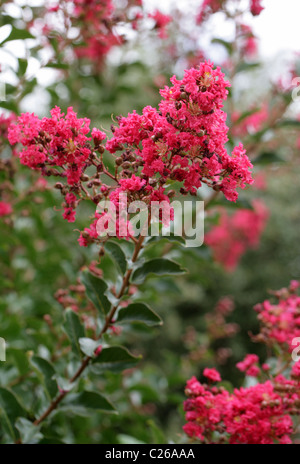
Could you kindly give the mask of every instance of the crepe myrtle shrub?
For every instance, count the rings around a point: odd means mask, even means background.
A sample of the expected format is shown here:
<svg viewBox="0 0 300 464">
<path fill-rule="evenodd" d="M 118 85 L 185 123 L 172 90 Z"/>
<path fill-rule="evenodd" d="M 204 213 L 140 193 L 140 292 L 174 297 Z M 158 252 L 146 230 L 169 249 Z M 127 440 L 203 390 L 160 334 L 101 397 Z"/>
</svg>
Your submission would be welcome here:
<svg viewBox="0 0 300 464">
<path fill-rule="evenodd" d="M 179 196 L 194 195 L 203 183 L 212 190 L 206 204 L 219 193 L 232 203 L 238 199 L 238 191 L 252 183 L 251 170 L 252 166 L 241 143 L 229 154 L 225 148 L 227 137 L 226 115 L 222 108 L 230 85 L 219 68 L 215 68 L 211 62 L 201 62 L 197 67 L 186 70 L 182 81 L 172 76 L 170 85 L 160 90 L 161 98 L 158 108 L 146 106 L 140 115 L 135 111 L 125 117 L 117 117 L 109 138 L 103 129 L 91 128 L 89 118 L 79 118 L 71 107 L 64 113 L 57 106 L 50 111 L 50 117 L 39 118 L 31 113 L 22 114 L 9 126 L 8 139 L 17 148 L 20 162 L 45 178 L 56 178 L 55 188 L 61 192 L 64 219 L 75 223 L 78 204 L 90 201 L 95 207 L 95 214 L 91 222 L 79 234 L 78 245 L 86 247 L 92 244 L 98 246 L 98 261 L 93 261 L 81 274 L 71 296 L 66 288 L 58 290 L 56 297 L 65 310 L 64 328 L 54 328 L 50 314 L 45 316 L 45 325 L 53 332 L 57 342 L 54 352 L 48 358 L 31 353 L 29 357 L 29 367 L 22 382 L 30 382 L 31 376 L 36 375 L 42 381 L 39 401 L 30 400 L 23 405 L 11 389 L 0 388 L 1 407 L 8 412 L 3 416 L 7 432 L 13 442 L 44 442 L 43 434 L 60 409 L 68 408 L 74 411 L 78 408 L 115 412 L 117 408 L 95 385 L 86 387 L 88 374 L 121 371 L 135 365 L 141 358 L 130 353 L 125 347 L 117 345 L 115 340 L 123 323 L 139 322 L 150 326 L 161 325 L 161 318 L 140 298 L 136 298 L 138 288 L 149 274 L 164 275 L 178 275 L 185 272 L 177 262 L 160 256 L 145 262 L 143 255 L 151 239 L 143 234 L 134 236 L 130 221 L 132 214 L 120 217 L 122 195 L 126 194 L 129 207 L 133 201 L 142 201 L 148 206 L 154 201 L 168 210 L 170 221 L 174 218 L 170 202 L 176 193 L 168 187 L 179 183 Z M 112 284 L 103 278 L 101 259 L 108 252 L 116 262 L 119 278 Z M 115 236 L 111 236 L 107 227 L 112 220 L 109 212 L 96 210 L 102 200 L 109 200 L 115 207 L 118 223 Z M 146 225 L 151 223 L 151 211 L 149 207 Z M 113 169 L 106 161 L 109 157 L 114 163 Z M 162 223 L 165 217 L 162 213 L 157 219 Z M 68 367 L 61 368 L 62 358 Z M 105 385 L 102 379 L 102 388 L 105 393 Z"/>
</svg>

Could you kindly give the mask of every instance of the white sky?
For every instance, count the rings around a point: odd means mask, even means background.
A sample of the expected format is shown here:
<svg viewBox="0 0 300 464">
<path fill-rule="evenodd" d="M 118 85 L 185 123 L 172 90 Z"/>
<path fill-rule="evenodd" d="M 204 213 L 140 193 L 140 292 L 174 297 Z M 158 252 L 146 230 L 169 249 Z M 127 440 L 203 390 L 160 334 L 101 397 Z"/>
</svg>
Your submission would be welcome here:
<svg viewBox="0 0 300 464">
<path fill-rule="evenodd" d="M 292 50 L 300 52 L 300 0 L 264 0 L 263 3 L 265 10 L 257 17 L 253 21 L 254 30 L 261 39 L 260 49 L 262 54 L 269 57 L 276 54 L 281 51 L 288 51 Z"/>
</svg>

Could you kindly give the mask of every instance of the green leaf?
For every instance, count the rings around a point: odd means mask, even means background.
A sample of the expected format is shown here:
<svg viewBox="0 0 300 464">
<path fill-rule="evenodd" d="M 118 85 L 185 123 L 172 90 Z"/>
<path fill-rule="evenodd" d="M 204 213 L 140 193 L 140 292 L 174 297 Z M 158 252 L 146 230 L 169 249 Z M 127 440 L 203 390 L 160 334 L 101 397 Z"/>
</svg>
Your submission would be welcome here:
<svg viewBox="0 0 300 464">
<path fill-rule="evenodd" d="M 125 434 L 121 434 L 117 435 L 118 444 L 125 444 L 123 445 L 131 444 L 138 445 L 142 444 L 146 444 L 146 443 L 135 438 L 131 436 Z"/>
<path fill-rule="evenodd" d="M 105 247 L 112 256 L 118 265 L 123 275 L 124 274 L 125 274 L 127 266 L 126 257 L 122 249 L 117 243 L 110 241 L 108 241 L 105 246 Z"/>
<path fill-rule="evenodd" d="M 66 320 L 64 324 L 64 328 L 71 342 L 72 348 L 74 352 L 80 356 L 81 356 L 81 352 L 79 342 L 79 338 L 83 338 L 85 334 L 84 329 L 80 322 L 78 315 L 73 311 L 69 308 L 66 312 Z"/>
<path fill-rule="evenodd" d="M 108 287 L 106 283 L 102 279 L 95 276 L 87 271 L 83 271 L 81 279 L 82 282 L 86 288 L 86 294 L 88 298 L 95 306 L 103 317 L 106 315 L 110 309 L 111 305 L 107 297 L 104 293 L 107 291 Z"/>
<path fill-rule="evenodd" d="M 15 425 L 19 432 L 22 443 L 23 444 L 35 444 L 39 442 L 43 437 L 39 430 L 39 427 L 35 426 L 32 422 L 23 417 L 19 417 L 16 422 Z"/>
<path fill-rule="evenodd" d="M 140 267 L 136 269 L 133 273 L 132 278 L 132 282 L 138 284 L 142 283 L 146 278 L 149 274 L 153 274 L 161 276 L 162 275 L 180 275 L 186 272 L 179 264 L 171 260 L 166 259 L 162 258 L 156 258 L 146 262 Z"/>
<path fill-rule="evenodd" d="M 79 339 L 79 343 L 81 351 L 87 356 L 92 357 L 94 354 L 95 349 L 99 346 L 99 342 L 89 338 L 85 337 Z"/>
<path fill-rule="evenodd" d="M 284 119 L 280 121 L 275 125 L 278 127 L 300 127 L 300 121 L 298 120 L 286 119 Z"/>
<path fill-rule="evenodd" d="M 259 67 L 260 65 L 260 63 L 259 62 L 249 63 L 245 62 L 241 62 L 237 65 L 236 72 L 237 73 L 243 71 L 253 70 L 254 69 Z"/>
<path fill-rule="evenodd" d="M 274 152 L 264 152 L 259 155 L 253 160 L 253 164 L 258 164 L 265 165 L 273 163 L 277 163 L 279 162 L 281 163 L 285 161 L 276 153 Z"/>
<path fill-rule="evenodd" d="M 220 44 L 224 46 L 230 55 L 232 54 L 233 48 L 232 43 L 226 41 L 220 38 L 215 38 L 210 42 Z"/>
<path fill-rule="evenodd" d="M 101 352 L 97 357 L 93 359 L 93 370 L 98 374 L 108 371 L 121 371 L 125 369 L 129 368 L 136 364 L 141 358 L 141 356 L 136 357 L 131 354 L 126 348 L 119 346 L 114 346 L 112 347 L 104 348 Z"/>
<path fill-rule="evenodd" d="M 18 76 L 23 76 L 26 72 L 28 64 L 28 61 L 26 59 L 20 58 L 18 60 L 19 65 L 18 72 Z"/>
<path fill-rule="evenodd" d="M 54 398 L 58 392 L 58 388 L 56 382 L 53 378 L 55 374 L 55 370 L 52 364 L 47 360 L 43 358 L 37 356 L 33 356 L 30 361 L 31 364 L 38 374 L 45 388 L 47 394 L 50 399 Z"/>
<path fill-rule="evenodd" d="M 12 356 L 17 367 L 19 371 L 20 375 L 24 375 L 28 372 L 29 368 L 29 363 L 28 358 L 25 351 L 23 349 L 11 348 L 10 348 L 9 352 Z"/>
<path fill-rule="evenodd" d="M 152 433 L 152 443 L 155 444 L 166 444 L 167 442 L 167 440 L 162 430 L 157 426 L 153 420 L 149 420 L 146 422 L 150 429 Z"/>
<path fill-rule="evenodd" d="M 260 107 L 256 107 L 254 108 L 246 111 L 241 114 L 236 121 L 234 121 L 233 125 L 236 125 L 242 122 L 243 120 L 256 113 L 260 110 Z"/>
<path fill-rule="evenodd" d="M 69 67 L 69 65 L 65 63 L 48 63 L 45 67 L 57 69 L 68 69 Z"/>
<path fill-rule="evenodd" d="M 146 324 L 148 326 L 155 326 L 163 324 L 161 319 L 153 310 L 149 308 L 146 304 L 137 302 L 138 303 L 133 303 L 126 307 L 121 309 L 118 314 L 117 323 L 123 323 L 138 322 Z"/>
<path fill-rule="evenodd" d="M 83 391 L 83 392 L 73 395 L 69 397 L 65 404 L 70 407 L 78 413 L 80 413 L 80 409 L 90 409 L 104 412 L 109 413 L 116 413 L 115 407 L 102 395 L 96 392 L 88 391 Z"/>
<path fill-rule="evenodd" d="M 16 40 L 33 39 L 35 38 L 28 30 L 24 29 L 19 29 L 13 26 L 12 25 L 12 29 L 9 35 L 1 44 L 2 45 L 7 42 L 10 41 Z"/>
<path fill-rule="evenodd" d="M 21 417 L 27 414 L 24 408 L 22 407 L 14 393 L 7 389 L 0 387 L 0 404 L 1 414 L 4 420 L 2 423 L 5 429 L 10 436 L 15 440 L 19 435 L 17 430 L 14 425 L 18 417 Z"/>
</svg>

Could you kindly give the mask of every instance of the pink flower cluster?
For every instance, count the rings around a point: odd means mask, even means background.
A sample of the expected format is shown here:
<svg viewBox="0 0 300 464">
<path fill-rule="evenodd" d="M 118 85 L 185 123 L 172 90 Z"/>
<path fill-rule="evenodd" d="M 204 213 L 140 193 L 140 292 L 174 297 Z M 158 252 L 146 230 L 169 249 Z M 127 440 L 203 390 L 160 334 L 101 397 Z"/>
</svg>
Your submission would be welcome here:
<svg viewBox="0 0 300 464">
<path fill-rule="evenodd" d="M 186 70 L 182 80 L 177 80 L 175 76 L 171 77 L 172 87 L 166 87 L 160 91 L 163 98 L 159 105 L 159 111 L 149 106 L 143 109 L 143 114 L 139 115 L 135 112 L 119 120 L 119 127 L 115 128 L 113 138 L 107 142 L 106 147 L 111 153 L 128 149 L 135 159 L 143 164 L 142 174 L 149 180 L 159 179 L 161 185 L 168 179 L 183 182 L 184 187 L 180 193 L 195 192 L 203 182 L 216 190 L 221 190 L 229 201 L 236 201 L 238 195 L 237 188 L 243 188 L 253 182 L 250 171 L 252 166 L 241 144 L 234 148 L 231 156 L 227 153 L 225 146 L 228 128 L 225 123 L 226 115 L 222 110 L 223 102 L 227 96 L 229 83 L 225 80 L 220 68 L 213 69 L 212 62 L 201 63 L 199 67 Z"/>
<path fill-rule="evenodd" d="M 254 112 L 245 118 L 241 118 L 242 114 L 240 112 L 236 111 L 233 112 L 231 117 L 233 122 L 232 133 L 235 136 L 242 136 L 253 133 L 257 132 L 262 129 L 264 124 L 267 120 L 269 116 L 269 112 L 266 104 L 263 104 L 260 109 Z"/>
<path fill-rule="evenodd" d="M 25 113 L 18 117 L 17 123 L 10 126 L 8 133 L 8 138 L 11 144 L 21 143 L 25 147 L 20 153 L 20 157 L 21 163 L 31 168 L 40 170 L 47 175 L 45 170 L 46 166 L 58 166 L 63 168 L 63 176 L 66 176 L 68 184 L 72 185 L 78 182 L 91 152 L 87 144 L 90 139 L 87 137 L 90 121 L 86 118 L 77 118 L 77 115 L 70 106 L 67 111 L 67 114 L 62 113 L 59 107 L 55 107 L 51 112 L 51 118 L 44 118 L 40 120 L 35 114 Z"/>
<path fill-rule="evenodd" d="M 264 7 L 261 6 L 261 1 L 263 0 L 251 0 L 250 9 L 251 12 L 254 16 L 259 15 L 264 8 Z"/>
<path fill-rule="evenodd" d="M 57 0 L 51 1 L 47 0 L 44 18 L 40 17 L 34 21 L 32 31 L 42 28 L 42 33 L 45 38 L 54 33 L 58 38 L 60 44 L 60 48 L 63 49 L 71 43 L 74 52 L 77 57 L 91 60 L 96 67 L 101 67 L 104 59 L 113 46 L 122 46 L 126 41 L 126 35 L 118 30 L 116 26 L 121 25 L 134 30 L 138 29 L 140 21 L 149 17 L 154 20 L 154 26 L 161 38 L 167 38 L 166 26 L 172 19 L 170 16 L 162 14 L 158 9 L 151 13 L 144 12 L 142 0 L 128 0 L 126 5 L 119 5 L 111 0 L 67 0 L 64 2 Z M 69 31 L 76 28 L 78 34 L 74 40 L 70 42 Z"/>
<path fill-rule="evenodd" d="M 166 26 L 172 21 L 172 17 L 170 15 L 166 15 L 162 13 L 158 10 L 156 10 L 152 13 L 148 13 L 148 17 L 152 18 L 155 22 L 155 28 L 158 29 L 160 38 L 163 39 L 167 38 Z"/>
<path fill-rule="evenodd" d="M 203 0 L 201 7 L 201 8 L 197 17 L 197 23 L 200 24 L 205 20 L 212 14 L 215 13 L 220 10 L 225 2 L 225 0 Z"/>
<path fill-rule="evenodd" d="M 190 437 L 206 443 L 223 443 L 228 440 L 230 444 L 272 444 L 277 443 L 286 444 L 291 443 L 290 437 L 293 431 L 293 424 L 288 407 L 272 382 L 268 381 L 246 388 L 235 389 L 231 395 L 224 387 L 208 386 L 199 382 L 193 376 L 187 383 L 185 393 L 189 397 L 184 404 L 187 422 L 183 428 L 186 434 Z"/>
<path fill-rule="evenodd" d="M 260 366 L 258 356 L 254 354 L 247 354 L 244 360 L 236 364 L 237 368 L 248 376 L 259 377 L 261 381 L 251 387 L 234 389 L 232 393 L 228 391 L 222 386 L 213 386 L 201 383 L 194 377 L 188 380 L 185 392 L 188 397 L 184 404 L 187 422 L 183 428 L 186 434 L 192 439 L 207 443 L 256 444 L 292 444 L 292 435 L 297 433 L 297 423 L 293 423 L 292 416 L 299 416 L 300 410 L 300 360 L 293 362 L 287 348 L 292 348 L 292 339 L 300 336 L 300 301 L 297 291 L 300 286 L 300 281 L 291 281 L 289 286 L 273 293 L 278 300 L 277 304 L 272 304 L 268 301 L 256 306 L 262 329 L 260 333 L 254 340 L 263 342 L 271 348 L 276 348 L 276 354 L 277 360 L 276 367 L 271 368 L 269 364 L 265 363 Z M 210 382 L 221 382 L 221 377 L 215 369 L 205 368 L 203 374 Z M 267 375 L 268 381 L 263 381 L 262 377 Z"/>
<path fill-rule="evenodd" d="M 205 315 L 205 319 L 207 324 L 207 331 L 213 340 L 216 340 L 222 338 L 231 337 L 235 335 L 239 330 L 238 324 L 231 322 L 227 322 L 226 318 L 234 309 L 234 301 L 229 297 L 222 297 L 217 303 L 212 312 L 210 312 Z"/>
<path fill-rule="evenodd" d="M 214 258 L 217 262 L 222 264 L 227 270 L 232 271 L 236 268 L 241 257 L 245 253 L 248 248 L 255 248 L 259 243 L 260 237 L 266 225 L 269 214 L 265 205 L 259 200 L 253 200 L 253 210 L 249 209 L 241 209 L 229 216 L 225 210 L 221 210 L 221 214 L 219 224 L 215 226 L 206 234 L 205 239 L 206 244 L 212 249 Z"/>
<path fill-rule="evenodd" d="M 246 375 L 256 377 L 260 374 L 260 369 L 258 366 L 259 359 L 257 355 L 253 354 L 247 354 L 244 360 L 240 362 L 236 365 L 239 370 L 246 373 Z"/>
<path fill-rule="evenodd" d="M 255 338 L 263 341 L 270 346 L 276 344 L 286 348 L 291 352 L 294 348 L 292 344 L 293 339 L 300 336 L 300 298 L 296 292 L 300 285 L 299 281 L 292 281 L 288 288 L 275 293 L 277 300 L 274 304 L 270 300 L 266 300 L 262 303 L 256 305 L 254 309 L 257 311 L 259 320 L 261 325 L 260 333 Z"/>
<path fill-rule="evenodd" d="M 2 201 L 0 201 L 0 217 L 5 216 L 6 216 L 12 213 L 12 208 L 10 204 L 6 202 Z"/>
<path fill-rule="evenodd" d="M 210 15 L 216 13 L 222 9 L 226 10 L 226 0 L 203 0 L 200 10 L 197 17 L 197 23 L 200 24 L 207 19 L 208 19 Z M 265 8 L 261 6 L 261 0 L 250 0 L 250 11 L 253 16 L 257 16 Z M 236 0 L 236 3 L 240 3 L 240 0 Z"/>
<path fill-rule="evenodd" d="M 132 201 L 141 200 L 148 205 L 154 201 L 162 204 L 166 213 L 160 211 L 160 219 L 166 226 L 169 220 L 173 220 L 173 212 L 170 206 L 170 199 L 175 194 L 175 190 L 166 190 L 166 184 L 171 180 L 183 184 L 180 190 L 181 194 L 196 194 L 196 190 L 204 183 L 215 190 L 222 192 L 228 200 L 235 201 L 238 197 L 237 188 L 243 189 L 248 185 L 253 183 L 250 170 L 252 166 L 241 144 L 234 148 L 230 156 L 225 149 L 228 128 L 225 123 L 226 115 L 222 110 L 223 102 L 227 96 L 229 83 L 225 80 L 220 68 L 214 69 L 211 62 L 203 62 L 198 67 L 186 70 L 182 80 L 177 80 L 175 76 L 170 79 L 173 85 L 160 91 L 162 98 L 158 110 L 149 106 L 145 107 L 141 116 L 134 111 L 126 117 L 117 117 L 118 126 L 112 126 L 113 137 L 105 143 L 106 134 L 95 127 L 88 138 L 90 119 L 78 117 L 70 107 L 66 115 L 57 107 L 51 110 L 51 118 L 39 118 L 31 113 L 22 114 L 9 130 L 8 137 L 11 144 L 21 143 L 24 147 L 20 154 L 21 163 L 39 171 L 46 176 L 58 176 L 67 180 L 67 185 L 57 184 L 65 198 L 63 216 L 70 222 L 75 221 L 75 210 L 80 200 L 86 197 L 98 205 L 102 199 L 109 200 L 116 208 L 116 219 L 119 219 L 125 193 L 129 205 Z M 85 229 L 80 238 L 80 244 L 84 246 L 97 238 L 99 231 L 95 227 L 102 221 L 102 231 L 106 230 L 112 219 L 108 214 L 97 212 L 94 220 L 90 227 Z M 122 152 L 115 159 L 115 170 L 113 175 L 103 164 L 103 154 L 106 148 L 113 156 L 117 151 Z M 117 236 L 130 238 L 131 232 L 128 220 L 118 221 Z M 114 185 L 107 185 L 102 180 L 101 175 L 107 175 L 114 181 Z M 96 172 L 94 175 L 86 175 L 85 170 L 92 165 Z"/>
</svg>

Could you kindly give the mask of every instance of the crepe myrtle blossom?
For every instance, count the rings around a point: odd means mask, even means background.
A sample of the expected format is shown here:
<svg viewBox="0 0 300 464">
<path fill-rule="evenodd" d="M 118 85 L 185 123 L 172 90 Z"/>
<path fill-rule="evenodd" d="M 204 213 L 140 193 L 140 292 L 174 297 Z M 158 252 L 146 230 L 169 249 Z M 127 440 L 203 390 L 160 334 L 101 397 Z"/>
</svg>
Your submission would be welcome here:
<svg viewBox="0 0 300 464">
<path fill-rule="evenodd" d="M 290 345 L 294 345 L 295 336 L 299 336 L 299 297 L 297 293 L 300 286 L 300 282 L 293 280 L 288 287 L 271 293 L 279 301 L 272 303 L 267 300 L 255 307 L 261 326 L 260 333 L 252 338 L 265 344 L 271 349 L 276 349 L 277 364 L 273 368 L 267 363 L 259 364 L 259 357 L 255 354 L 247 354 L 244 359 L 237 364 L 237 368 L 249 376 L 260 378 L 254 386 L 235 388 L 232 392 L 221 386 L 201 383 L 194 377 L 187 381 L 185 393 L 188 398 L 184 403 L 184 409 L 186 413 L 186 423 L 183 428 L 185 432 L 191 439 L 206 443 L 257 444 L 292 444 L 292 435 L 297 432 L 297 422 L 293 422 L 292 417 L 298 417 L 300 413 L 300 359 L 294 360 L 290 354 Z M 219 381 L 217 370 L 205 368 L 203 373 L 204 377 Z"/>
<path fill-rule="evenodd" d="M 226 11 L 227 0 L 203 0 L 196 20 L 198 24 L 200 24 L 207 20 L 213 14 L 218 12 L 222 10 Z M 249 8 L 252 15 L 255 16 L 259 15 L 264 8 L 261 6 L 262 0 L 249 0 Z M 234 0 L 236 7 L 240 7 L 241 0 Z"/>
<path fill-rule="evenodd" d="M 183 427 L 184 432 L 192 439 L 206 443 L 223 443 L 227 441 L 231 444 L 270 444 L 277 443 L 286 444 L 291 443 L 291 435 L 293 431 L 293 422 L 289 411 L 291 407 L 286 405 L 281 395 L 276 391 L 276 387 L 270 380 L 247 388 L 234 389 L 233 394 L 226 391 L 224 387 L 208 386 L 200 382 L 193 376 L 187 383 L 185 392 L 188 398 L 184 403 L 184 407 L 187 422 Z M 276 379 L 285 384 L 285 379 Z"/>
<path fill-rule="evenodd" d="M 278 345 L 288 352 L 292 352 L 294 348 L 293 340 L 297 339 L 300 335 L 300 298 L 297 292 L 299 285 L 299 281 L 291 281 L 289 287 L 274 293 L 275 301 L 266 300 L 262 303 L 257 304 L 254 309 L 258 314 L 258 319 L 261 325 L 260 332 L 255 338 L 256 340 L 265 342 L 268 346 Z"/>
<path fill-rule="evenodd" d="M 229 271 L 234 271 L 244 253 L 249 249 L 257 247 L 262 233 L 266 225 L 269 214 L 268 210 L 262 201 L 256 199 L 252 203 L 253 209 L 239 209 L 236 213 L 229 215 L 225 209 L 220 210 L 220 217 L 219 224 L 213 227 L 206 233 L 205 240 L 206 244 L 212 249 L 214 259 L 221 264 Z"/>
<path fill-rule="evenodd" d="M 143 7 L 143 2 L 139 0 L 128 0 L 126 7 L 118 2 L 110 0 L 45 0 L 45 9 L 40 9 L 38 17 L 28 23 L 30 30 L 35 36 L 37 31 L 43 42 L 48 47 L 53 44 L 47 39 L 55 34 L 60 51 L 66 49 L 80 59 L 89 60 L 97 69 L 101 68 L 108 53 L 115 47 L 121 47 L 127 42 L 126 35 L 120 30 L 125 24 L 127 30 L 136 30 L 147 25 L 146 19 L 150 17 L 154 20 L 154 28 L 162 39 L 167 37 L 166 27 L 173 17 L 162 14 L 158 9 L 149 14 Z M 76 37 L 70 44 L 70 35 L 75 29 L 77 33 Z"/>
<path fill-rule="evenodd" d="M 3 201 L 0 201 L 0 217 L 10 215 L 12 212 L 12 208 L 11 204 Z"/>
<path fill-rule="evenodd" d="M 252 166 L 241 143 L 235 147 L 230 155 L 225 148 L 227 137 L 226 115 L 222 109 L 224 101 L 227 97 L 229 85 L 219 67 L 214 68 L 212 62 L 202 62 L 198 67 L 186 70 L 182 80 L 172 77 L 170 87 L 166 86 L 160 92 L 162 98 L 158 109 L 147 105 L 139 115 L 135 110 L 126 117 L 116 117 L 117 123 L 111 127 L 112 137 L 105 142 L 106 133 L 94 127 L 89 137 L 90 127 L 90 120 L 86 118 L 79 118 L 70 106 L 65 114 L 57 107 L 51 110 L 51 117 L 39 119 L 36 115 L 28 113 L 23 114 L 18 118 L 17 123 L 10 126 L 8 136 L 11 144 L 21 143 L 23 147 L 19 155 L 22 164 L 39 171 L 45 176 L 59 176 L 64 183 L 56 184 L 65 198 L 64 206 L 64 218 L 72 222 L 76 219 L 74 211 L 81 200 L 86 199 L 92 200 L 97 206 L 102 200 L 108 200 L 116 206 L 118 216 L 120 208 L 120 194 L 126 193 L 129 205 L 136 201 L 142 201 L 148 205 L 152 202 L 163 204 L 169 215 L 169 220 L 173 220 L 170 199 L 175 195 L 175 191 L 166 188 L 169 181 L 178 181 L 181 185 L 180 193 L 196 195 L 197 189 L 204 183 L 214 190 L 222 192 L 229 201 L 237 201 L 238 191 L 253 183 L 251 172 Z M 79 242 L 84 246 L 98 239 L 95 222 L 104 216 L 97 211 L 90 227 L 87 227 L 81 235 Z M 103 154 L 105 149 L 113 155 L 115 163 L 114 175 L 107 169 L 103 161 Z M 86 170 L 91 167 L 96 171 L 94 175 L 86 175 Z M 115 181 L 109 185 L 105 183 L 105 175 Z M 130 238 L 131 232 L 127 231 L 124 236 Z M 120 228 L 126 230 L 126 224 L 122 223 Z M 164 224 L 164 213 L 159 218 Z"/>
<path fill-rule="evenodd" d="M 262 2 L 262 0 L 251 0 L 250 9 L 251 12 L 253 16 L 259 15 L 264 8 L 261 4 Z"/>
</svg>

